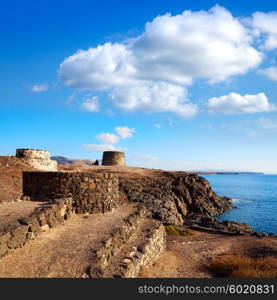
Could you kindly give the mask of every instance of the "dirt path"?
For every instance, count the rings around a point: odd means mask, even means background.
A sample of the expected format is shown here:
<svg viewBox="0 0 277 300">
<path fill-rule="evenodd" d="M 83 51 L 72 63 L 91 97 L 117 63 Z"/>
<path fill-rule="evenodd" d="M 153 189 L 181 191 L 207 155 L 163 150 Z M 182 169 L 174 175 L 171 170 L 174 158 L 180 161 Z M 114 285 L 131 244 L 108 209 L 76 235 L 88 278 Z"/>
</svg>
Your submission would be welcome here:
<svg viewBox="0 0 277 300">
<path fill-rule="evenodd" d="M 119 207 L 116 212 L 103 215 L 88 215 L 90 216 L 78 215 L 74 216 L 64 224 L 52 229 L 26 244 L 23 248 L 15 250 L 14 252 L 0 260 L 0 277 L 82 277 L 84 273 L 84 269 L 88 266 L 92 256 L 92 249 L 101 243 L 104 237 L 121 224 L 122 219 L 132 212 L 134 208 L 134 204 L 126 204 Z"/>
<path fill-rule="evenodd" d="M 220 234 L 193 231 L 195 235 L 189 236 L 167 236 L 167 250 L 151 267 L 142 269 L 139 277 L 154 278 L 170 277 L 177 278 L 192 278 L 213 277 L 205 267 L 214 257 L 222 255 L 229 252 L 240 253 L 248 246 L 254 243 L 258 245 L 259 243 L 268 244 L 277 248 L 277 239 L 269 238 L 260 239 L 252 236 L 231 236 Z"/>
<path fill-rule="evenodd" d="M 0 232 L 4 230 L 8 225 L 13 223 L 17 221 L 17 219 L 21 218 L 26 217 L 34 211 L 34 209 L 42 205 L 43 203 L 44 202 L 27 201 L 23 201 L 21 202 L 8 202 L 0 205 Z"/>
</svg>

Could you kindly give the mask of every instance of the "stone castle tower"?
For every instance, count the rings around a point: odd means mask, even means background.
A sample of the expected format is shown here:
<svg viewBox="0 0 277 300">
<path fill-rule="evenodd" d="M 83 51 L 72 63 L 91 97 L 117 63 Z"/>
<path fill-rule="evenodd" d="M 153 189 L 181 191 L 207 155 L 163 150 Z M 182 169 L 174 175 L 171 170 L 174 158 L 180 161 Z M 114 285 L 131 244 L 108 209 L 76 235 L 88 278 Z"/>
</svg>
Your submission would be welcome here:
<svg viewBox="0 0 277 300">
<path fill-rule="evenodd" d="M 50 154 L 48 151 L 35 149 L 16 149 L 16 157 L 20 159 L 24 160 L 25 163 L 39 170 L 46 171 L 57 171 L 57 162 L 53 160 L 50 159 Z"/>
<path fill-rule="evenodd" d="M 104 151 L 103 154 L 102 165 L 106 165 L 125 166 L 125 154 L 124 152 L 114 151 Z"/>
</svg>

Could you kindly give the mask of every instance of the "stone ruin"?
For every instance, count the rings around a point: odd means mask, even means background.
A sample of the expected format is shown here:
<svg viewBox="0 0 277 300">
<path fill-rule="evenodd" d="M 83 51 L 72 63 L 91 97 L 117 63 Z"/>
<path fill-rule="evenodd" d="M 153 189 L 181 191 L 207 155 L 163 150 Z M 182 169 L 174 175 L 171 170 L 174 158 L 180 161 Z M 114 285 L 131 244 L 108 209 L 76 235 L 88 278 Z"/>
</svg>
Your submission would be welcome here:
<svg viewBox="0 0 277 300">
<path fill-rule="evenodd" d="M 16 156 L 32 166 L 43 171 L 23 171 L 23 194 L 20 200 L 29 201 L 42 201 L 42 205 L 37 208 L 28 216 L 17 220 L 17 222 L 9 225 L 7 230 L 0 232 L 0 258 L 4 257 L 15 249 L 20 248 L 44 232 L 64 223 L 75 214 L 116 214 L 122 200 L 119 196 L 119 183 L 118 176 L 115 172 L 97 171 L 89 172 L 67 171 L 56 171 L 57 165 L 56 161 L 51 161 L 49 151 L 29 149 L 17 149 Z M 118 226 L 113 228 L 109 233 L 102 236 L 100 231 L 100 241 L 91 247 L 91 260 L 84 270 L 87 277 L 137 277 L 141 268 L 149 266 L 162 254 L 166 247 L 166 233 L 162 223 L 152 218 L 147 209 L 142 203 L 134 205 L 130 203 L 132 210 L 127 216 L 123 218 Z M 124 153 L 120 152 L 108 151 L 103 154 L 104 165 L 125 165 Z"/>
<path fill-rule="evenodd" d="M 27 217 L 18 220 L 15 224 L 11 224 L 8 231 L 0 232 L 0 258 L 10 253 L 15 249 L 23 247 L 27 243 L 47 231 L 65 222 L 75 214 L 116 214 L 116 208 L 121 204 L 119 195 L 117 174 L 112 172 L 53 172 L 25 171 L 23 175 L 23 201 L 43 201 L 43 204 Z M 123 218 L 120 224 L 107 234 L 101 237 L 100 243 L 95 244 L 91 250 L 91 260 L 84 270 L 86 276 L 91 278 L 108 277 L 137 277 L 141 268 L 149 266 L 162 254 L 166 247 L 166 233 L 162 223 L 152 218 L 143 204 L 134 205 L 130 214 Z"/>
<path fill-rule="evenodd" d="M 16 149 L 16 157 L 20 159 L 24 160 L 25 163 L 39 170 L 46 171 L 57 171 L 57 162 L 53 160 L 50 159 L 50 154 L 48 151 L 35 149 Z"/>
<path fill-rule="evenodd" d="M 31 172 L 23 172 L 23 194 L 32 200 L 37 201 L 50 201 L 53 199 L 67 198 L 72 197 L 72 206 L 76 213 L 105 213 L 114 211 L 118 203 L 118 178 L 114 173 L 90 172 L 69 172 L 65 171 L 57 172 L 42 172 L 35 171 Z"/>
<path fill-rule="evenodd" d="M 102 165 L 103 165 L 110 166 L 108 165 L 115 166 L 125 166 L 125 154 L 124 152 L 114 151 L 104 151 L 103 154 Z"/>
</svg>

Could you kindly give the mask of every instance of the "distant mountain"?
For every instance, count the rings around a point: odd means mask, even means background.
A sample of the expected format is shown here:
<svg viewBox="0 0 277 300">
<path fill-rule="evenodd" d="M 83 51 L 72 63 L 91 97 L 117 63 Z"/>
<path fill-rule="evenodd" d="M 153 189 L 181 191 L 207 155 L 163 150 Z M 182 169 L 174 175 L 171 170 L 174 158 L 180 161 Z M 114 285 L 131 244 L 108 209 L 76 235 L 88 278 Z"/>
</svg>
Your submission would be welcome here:
<svg viewBox="0 0 277 300">
<path fill-rule="evenodd" d="M 73 159 L 61 156 L 52 156 L 51 159 L 57 161 L 58 164 L 65 165 L 92 165 L 96 162 L 95 161 L 87 159 Z"/>
</svg>

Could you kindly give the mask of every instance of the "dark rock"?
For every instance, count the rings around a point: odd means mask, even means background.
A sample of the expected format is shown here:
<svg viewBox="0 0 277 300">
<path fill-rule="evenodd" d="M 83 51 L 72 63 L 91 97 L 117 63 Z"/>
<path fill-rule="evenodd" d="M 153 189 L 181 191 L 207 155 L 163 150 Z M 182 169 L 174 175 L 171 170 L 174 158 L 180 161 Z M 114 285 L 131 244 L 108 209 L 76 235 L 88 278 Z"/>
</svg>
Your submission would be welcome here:
<svg viewBox="0 0 277 300">
<path fill-rule="evenodd" d="M 183 172 L 163 172 L 151 176 L 142 176 L 135 178 L 127 178 L 122 176 L 119 180 L 119 185 L 120 191 L 130 202 L 143 202 L 151 213 L 153 218 L 160 220 L 166 224 L 183 225 L 187 218 L 195 219 L 200 216 L 213 217 L 226 210 L 232 208 L 232 199 L 225 197 L 219 197 L 212 189 L 208 181 L 200 176 Z"/>
</svg>

